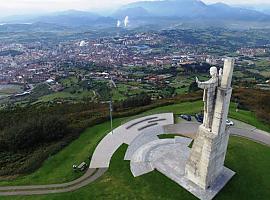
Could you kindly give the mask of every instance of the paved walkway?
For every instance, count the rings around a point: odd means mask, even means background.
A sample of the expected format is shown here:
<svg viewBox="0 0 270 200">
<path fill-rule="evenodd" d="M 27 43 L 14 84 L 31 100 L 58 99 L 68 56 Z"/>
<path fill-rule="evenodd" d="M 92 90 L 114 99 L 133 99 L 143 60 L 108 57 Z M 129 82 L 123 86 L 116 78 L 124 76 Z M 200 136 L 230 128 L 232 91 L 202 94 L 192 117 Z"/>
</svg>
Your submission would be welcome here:
<svg viewBox="0 0 270 200">
<path fill-rule="evenodd" d="M 67 183 L 47 185 L 19 186 L 12 186 L 0 187 L 0 196 L 21 195 L 47 194 L 68 192 L 76 190 L 89 184 L 104 174 L 109 167 L 111 158 L 115 152 L 122 144 L 126 144 L 130 145 L 134 139 L 138 137 L 142 134 L 149 134 L 158 135 L 166 133 L 173 133 L 183 135 L 192 138 L 196 137 L 196 132 L 200 124 L 195 122 L 186 122 L 184 121 L 178 124 L 174 124 L 173 113 L 161 114 L 153 115 L 133 120 L 113 130 L 113 133 L 109 133 L 98 145 L 92 157 L 89 169 L 83 176 L 76 180 Z M 234 120 L 235 122 L 235 126 L 230 128 L 231 134 L 247 138 L 260 143 L 265 144 L 270 146 L 270 134 L 266 132 L 259 130 L 252 126 Z"/>
<path fill-rule="evenodd" d="M 213 184 L 211 188 L 205 190 L 201 188 L 189 180 L 185 176 L 185 166 L 190 154 L 190 150 L 189 145 L 192 141 L 192 139 L 184 137 L 177 136 L 173 139 L 158 139 L 143 145 L 137 149 L 137 150 L 132 156 L 130 164 L 130 168 L 132 173 L 135 177 L 143 175 L 152 171 L 156 170 L 160 172 L 190 192 L 199 199 L 209 200 L 214 198 L 214 197 L 225 185 L 232 177 L 235 173 L 229 169 L 225 167 L 221 173 L 221 177 Z"/>
<path fill-rule="evenodd" d="M 189 150 L 188 146 L 192 141 L 192 139 L 183 137 L 178 137 L 178 136 L 173 139 L 156 139 L 152 141 L 137 147 L 137 148 L 131 156 L 130 168 L 132 173 L 134 177 L 140 176 L 144 174 L 148 173 L 158 168 L 156 164 L 165 160 L 167 159 L 164 159 L 168 156 L 168 152 L 177 151 L 177 156 L 169 160 L 177 160 L 180 159 L 181 161 L 184 155 L 187 158 L 189 154 Z M 134 140 L 140 140 L 140 138 L 136 139 Z"/>
<path fill-rule="evenodd" d="M 163 134 L 164 132 L 163 126 L 173 124 L 174 122 L 174 118 L 173 113 L 165 113 L 161 114 L 151 115 L 130 121 L 122 125 L 115 129 L 114 129 L 113 133 L 110 133 L 106 136 L 103 139 L 98 145 L 91 159 L 90 168 L 108 168 L 110 163 L 111 158 L 115 152 L 122 144 L 126 144 L 130 145 L 135 138 L 144 133 L 152 134 L 153 133 Z"/>
<path fill-rule="evenodd" d="M 87 185 L 94 181 L 101 176 L 108 170 L 105 168 L 102 169 L 90 169 L 81 177 L 80 178 L 70 182 L 61 184 L 42 185 L 24 186 L 12 186 L 0 187 L 0 196 L 4 196 L 23 195 L 39 195 L 43 194 L 62 193 L 74 191 Z"/>
<path fill-rule="evenodd" d="M 174 123 L 173 113 L 165 113 L 161 114 L 153 115 L 130 121 L 115 129 L 114 129 L 113 133 L 109 133 L 98 145 L 93 155 L 91 160 L 90 167 L 86 173 L 80 178 L 70 182 L 61 184 L 42 185 L 22 186 L 8 186 L 0 187 L 0 196 L 27 195 L 36 195 L 58 193 L 70 192 L 76 190 L 89 184 L 94 181 L 105 173 L 108 169 L 111 158 L 117 149 L 123 144 L 130 144 L 134 138 L 138 136 L 142 133 L 148 132 L 150 133 L 155 132 L 164 133 L 163 126 Z"/>
<path fill-rule="evenodd" d="M 260 143 L 263 144 L 270 146 L 270 133 L 260 130 L 255 127 L 245 123 L 235 120 L 233 120 L 235 124 L 235 126 L 231 127 L 230 130 L 229 129 L 231 135 L 233 135 L 243 137 Z"/>
</svg>

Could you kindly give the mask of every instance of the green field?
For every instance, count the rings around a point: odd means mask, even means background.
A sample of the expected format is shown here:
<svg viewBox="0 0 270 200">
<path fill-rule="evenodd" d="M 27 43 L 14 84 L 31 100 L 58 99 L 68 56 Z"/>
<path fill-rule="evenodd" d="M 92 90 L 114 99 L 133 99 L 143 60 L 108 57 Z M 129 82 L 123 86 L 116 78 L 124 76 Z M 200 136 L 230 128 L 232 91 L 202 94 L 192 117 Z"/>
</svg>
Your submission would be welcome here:
<svg viewBox="0 0 270 200">
<path fill-rule="evenodd" d="M 137 82 L 130 82 L 128 83 L 119 83 L 117 84 L 117 88 L 113 90 L 113 100 L 117 101 L 121 101 L 126 99 L 129 97 L 138 95 L 142 93 L 157 93 L 156 91 L 152 90 L 151 89 L 151 85 L 139 83 Z"/>
<path fill-rule="evenodd" d="M 8 84 L 10 85 L 0 85 L 0 95 L 7 95 L 19 93 L 23 91 L 23 87 L 19 85 L 12 85 Z"/>
<path fill-rule="evenodd" d="M 64 92 L 64 91 L 62 92 L 58 92 L 47 95 L 40 97 L 38 102 L 47 102 L 56 100 L 60 99 L 58 100 L 76 100 L 91 99 L 95 96 L 93 92 L 94 91 L 81 91 L 74 93 L 73 94 L 69 92 Z"/>
<path fill-rule="evenodd" d="M 68 87 L 78 84 L 78 80 L 75 76 L 71 76 L 71 77 L 64 79 L 60 80 L 60 83 L 64 85 L 66 87 Z"/>
<path fill-rule="evenodd" d="M 257 62 L 255 62 L 255 64 L 260 74 L 264 76 L 265 75 L 266 75 L 265 77 L 269 78 L 270 76 L 269 77 L 270 70 L 269 68 L 270 64 L 269 60 L 266 58 L 264 58 Z"/>
<path fill-rule="evenodd" d="M 129 162 L 122 160 L 127 146 L 122 146 L 114 156 L 109 170 L 100 178 L 95 182 L 77 191 L 69 193 L 26 197 L 0 197 L 0 200 L 17 199 L 27 200 L 76 199 L 171 199 L 196 200 L 193 196 L 161 174 L 156 171 L 146 175 L 136 178 L 133 177 L 129 169 Z M 265 200 L 269 199 L 270 193 L 270 174 L 268 173 L 270 166 L 270 148 L 247 140 L 235 137 L 231 137 L 226 160 L 226 166 L 237 172 L 237 174 L 216 199 L 224 200 L 239 199 L 256 199 Z M 0 185 L 46 184 L 67 182 L 81 176 L 81 174 L 73 172 L 72 165 L 77 164 L 83 161 L 87 161 L 89 157 L 93 152 L 97 144 L 110 129 L 110 124 L 107 122 L 92 127 L 83 132 L 80 137 L 65 148 L 59 153 L 45 161 L 41 168 L 32 174 L 20 177 L 12 181 L 0 181 Z M 195 113 L 201 110 L 202 104 L 199 100 L 198 102 L 177 104 L 154 109 L 143 114 L 148 114 L 160 112 L 168 112 L 172 111 L 176 114 L 185 113 Z M 255 120 L 254 116 L 251 112 L 242 111 L 235 113 L 234 104 L 231 109 L 231 115 L 244 121 L 251 120 Z M 122 118 L 114 120 L 114 126 L 118 126 L 124 121 L 131 118 Z M 259 122 L 253 121 L 257 124 Z"/>
<path fill-rule="evenodd" d="M 0 199 L 6 200 L 10 199 L 15 200 L 55 200 L 98 199 L 162 199 L 166 200 L 171 199 L 196 200 L 196 198 L 160 173 L 155 171 L 140 177 L 134 178 L 131 173 L 129 167 L 129 162 L 123 160 L 126 148 L 126 146 L 121 146 L 112 159 L 110 169 L 100 178 L 95 182 L 74 192 L 59 194 L 25 197 L 0 197 Z M 270 148 L 266 147 L 244 139 L 233 137 L 231 137 L 226 160 L 226 165 L 232 169 L 237 173 L 229 183 L 215 199 L 220 200 L 230 200 L 235 199 L 252 200 L 257 199 L 264 200 L 268 200 L 270 194 L 269 185 L 270 175 L 268 172 L 270 161 L 269 156 Z"/>
</svg>

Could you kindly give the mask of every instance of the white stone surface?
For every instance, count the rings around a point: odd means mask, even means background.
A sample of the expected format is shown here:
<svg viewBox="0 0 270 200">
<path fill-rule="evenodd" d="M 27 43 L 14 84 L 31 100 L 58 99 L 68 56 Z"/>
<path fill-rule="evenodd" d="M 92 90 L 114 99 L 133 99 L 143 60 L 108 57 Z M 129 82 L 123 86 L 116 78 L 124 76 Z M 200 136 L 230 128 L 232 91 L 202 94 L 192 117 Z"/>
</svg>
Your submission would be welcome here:
<svg viewBox="0 0 270 200">
<path fill-rule="evenodd" d="M 132 156 L 136 151 L 139 147 L 143 146 L 143 145 L 155 140 L 157 140 L 159 139 L 157 135 L 160 135 L 156 132 L 150 133 L 150 134 L 146 132 L 147 133 L 143 133 L 135 138 L 131 143 L 128 148 L 126 152 L 124 160 L 131 160 Z M 161 132 L 160 134 L 162 134 Z"/>
<path fill-rule="evenodd" d="M 90 168 L 108 168 L 110 163 L 111 158 L 116 150 L 123 144 L 131 144 L 132 141 L 142 133 L 146 134 L 161 133 L 164 131 L 163 126 L 173 124 L 174 120 L 173 113 L 164 113 L 160 114 L 152 115 L 133 120 L 114 129 L 113 134 L 111 132 L 106 135 L 98 145 L 95 150 L 90 163 Z M 139 129 L 146 127 L 145 129 L 141 130 Z M 148 126 L 153 124 L 155 126 Z"/>
<path fill-rule="evenodd" d="M 130 167 L 132 173 L 134 177 L 137 177 L 148 173 L 153 171 L 154 169 L 151 164 L 150 162 L 135 162 L 131 164 Z"/>
<path fill-rule="evenodd" d="M 180 136 L 176 136 L 175 139 L 175 143 L 178 143 L 179 145 L 179 143 L 184 146 L 189 146 L 190 143 L 191 145 L 192 139 L 191 138 L 183 137 Z"/>
<path fill-rule="evenodd" d="M 189 154 L 190 148 L 189 150 L 188 146 L 193 140 L 188 138 L 182 137 L 177 137 L 173 139 L 158 139 L 145 144 L 139 147 L 132 156 L 130 164 L 132 173 L 134 177 L 140 176 L 140 175 L 148 173 L 153 170 L 158 168 L 158 166 L 162 165 L 166 165 L 166 159 L 173 160 L 177 160 L 179 157 L 184 163 L 187 159 Z M 184 169 L 185 163 L 180 167 L 175 165 L 179 170 L 182 170 L 182 176 L 184 173 Z M 176 158 L 171 157 L 171 151 L 175 151 L 178 153 Z"/>
<path fill-rule="evenodd" d="M 204 82 L 198 82 L 198 86 L 203 89 L 205 94 L 207 91 L 207 96 L 204 95 L 204 100 L 205 104 L 204 109 L 204 120 L 203 125 L 199 126 L 199 128 L 188 160 L 185 169 L 185 177 L 204 190 L 206 190 L 213 187 L 213 186 L 224 171 L 224 162 L 229 138 L 228 127 L 226 127 L 226 122 L 228 115 L 230 100 L 232 92 L 231 83 L 234 65 L 234 59 L 226 59 L 224 63 L 223 73 L 218 78 L 218 85 L 213 84 L 214 76 L 215 75 L 211 74 L 212 78 L 208 81 Z"/>
<path fill-rule="evenodd" d="M 164 147 L 170 144 L 175 144 L 175 140 L 173 139 L 159 139 L 150 142 L 140 147 L 136 151 L 132 156 L 131 163 L 149 162 L 151 161 L 151 156 L 150 154 L 152 150 L 158 148 L 160 146 Z"/>
<path fill-rule="evenodd" d="M 186 163 L 190 155 L 190 149 L 188 146 L 192 140 L 182 137 L 177 137 L 174 139 L 161 139 L 154 141 L 145 144 L 139 148 L 133 156 L 131 162 L 131 171 L 134 176 L 139 176 L 156 170 L 162 173 L 169 178 L 177 183 L 198 198 L 202 200 L 209 200 L 213 199 L 224 186 L 231 178 L 235 173 L 225 167 L 220 174 L 220 175 L 212 185 L 212 187 L 205 190 L 200 187 L 185 177 L 185 169 Z"/>
<path fill-rule="evenodd" d="M 197 131 L 200 124 L 201 123 L 195 122 L 182 121 L 182 122 L 177 124 L 169 125 L 164 126 L 164 129 L 165 133 L 170 133 L 179 134 L 187 137 L 192 138 L 194 139 Z"/>
</svg>

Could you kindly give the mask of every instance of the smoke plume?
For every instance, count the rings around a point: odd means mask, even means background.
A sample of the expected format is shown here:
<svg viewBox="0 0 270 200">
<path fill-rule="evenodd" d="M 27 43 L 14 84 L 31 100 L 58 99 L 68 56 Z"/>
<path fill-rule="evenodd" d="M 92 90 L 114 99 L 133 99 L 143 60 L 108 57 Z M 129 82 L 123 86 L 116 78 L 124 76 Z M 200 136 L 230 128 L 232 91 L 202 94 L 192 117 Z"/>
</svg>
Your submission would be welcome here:
<svg viewBox="0 0 270 200">
<path fill-rule="evenodd" d="M 117 27 L 119 28 L 121 25 L 121 21 L 119 19 L 117 22 Z"/>
<path fill-rule="evenodd" d="M 129 21 L 129 17 L 127 15 L 124 20 L 124 26 L 127 27 L 128 27 Z"/>
</svg>

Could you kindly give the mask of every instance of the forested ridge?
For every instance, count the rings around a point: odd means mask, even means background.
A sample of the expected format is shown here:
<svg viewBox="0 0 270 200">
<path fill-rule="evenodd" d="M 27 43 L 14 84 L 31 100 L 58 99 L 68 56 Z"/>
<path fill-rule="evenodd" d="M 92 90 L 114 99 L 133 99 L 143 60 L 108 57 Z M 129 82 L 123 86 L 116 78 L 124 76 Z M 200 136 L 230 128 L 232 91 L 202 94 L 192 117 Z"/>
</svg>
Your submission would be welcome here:
<svg viewBox="0 0 270 200">
<path fill-rule="evenodd" d="M 96 103 L 87 102 L 85 103 L 67 104 L 69 103 L 62 104 L 20 107 L 13 107 L 0 111 L 0 176 L 12 174 L 28 173 L 40 166 L 43 161 L 49 156 L 57 152 L 79 136 L 82 131 L 93 125 L 109 120 L 109 107 L 107 102 L 96 104 Z M 127 116 L 138 113 L 153 107 L 166 104 L 166 101 L 158 101 L 152 104 L 151 103 L 151 98 L 146 94 L 142 94 L 130 98 L 122 102 L 114 102 L 114 116 L 116 117 Z"/>
</svg>

